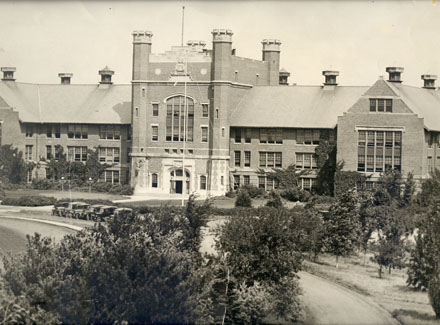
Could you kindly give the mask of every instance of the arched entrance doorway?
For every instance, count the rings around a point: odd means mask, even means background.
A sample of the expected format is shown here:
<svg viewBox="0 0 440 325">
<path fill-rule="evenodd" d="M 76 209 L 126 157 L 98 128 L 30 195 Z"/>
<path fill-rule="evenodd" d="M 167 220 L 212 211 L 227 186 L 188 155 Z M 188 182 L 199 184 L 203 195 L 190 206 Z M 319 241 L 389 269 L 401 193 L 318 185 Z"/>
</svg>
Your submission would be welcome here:
<svg viewBox="0 0 440 325">
<path fill-rule="evenodd" d="M 170 172 L 170 193 L 172 193 L 183 194 L 181 193 L 189 194 L 190 190 L 190 175 L 188 171 L 185 171 L 185 177 L 183 174 L 183 170 L 181 169 L 175 169 Z"/>
</svg>

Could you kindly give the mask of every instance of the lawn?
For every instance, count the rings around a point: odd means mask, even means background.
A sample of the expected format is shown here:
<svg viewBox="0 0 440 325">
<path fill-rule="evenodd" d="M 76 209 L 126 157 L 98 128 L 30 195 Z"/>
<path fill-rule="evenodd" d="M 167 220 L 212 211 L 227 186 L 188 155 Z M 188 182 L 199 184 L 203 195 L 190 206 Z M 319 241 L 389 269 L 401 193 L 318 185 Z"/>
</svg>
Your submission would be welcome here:
<svg viewBox="0 0 440 325">
<path fill-rule="evenodd" d="M 68 200 L 70 199 L 74 200 L 83 199 L 94 199 L 117 200 L 121 200 L 129 198 L 126 196 L 112 194 L 92 192 L 90 193 L 86 192 L 72 191 L 45 190 L 23 189 L 18 190 L 10 191 L 6 191 L 6 197 L 16 198 L 26 196 L 43 196 L 54 197 L 58 199 L 64 199 Z"/>
<path fill-rule="evenodd" d="M 389 312 L 402 324 L 413 324 L 428 325 L 439 324 L 431 307 L 427 293 L 414 290 L 406 285 L 407 269 L 397 270 L 392 270 L 391 274 L 384 272 L 382 280 L 378 275 L 378 266 L 367 259 L 364 267 L 364 257 L 353 257 L 342 259 L 339 264 L 339 270 L 335 266 L 335 257 L 331 256 L 320 256 L 320 263 L 305 262 L 305 269 L 311 273 L 321 276 L 363 294 L 377 303 Z"/>
</svg>

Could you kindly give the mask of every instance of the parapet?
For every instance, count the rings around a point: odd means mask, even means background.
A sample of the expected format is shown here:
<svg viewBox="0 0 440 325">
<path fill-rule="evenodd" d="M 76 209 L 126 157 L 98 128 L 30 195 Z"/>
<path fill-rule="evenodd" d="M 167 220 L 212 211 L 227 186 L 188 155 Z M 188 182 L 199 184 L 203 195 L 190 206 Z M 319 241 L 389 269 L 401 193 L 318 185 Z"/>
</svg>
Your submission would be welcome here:
<svg viewBox="0 0 440 325">
<path fill-rule="evenodd" d="M 151 44 L 152 42 L 151 37 L 152 39 L 153 33 L 150 31 L 135 31 L 132 33 L 133 37 L 133 43 L 144 44 Z"/>
<path fill-rule="evenodd" d="M 213 42 L 227 42 L 232 43 L 232 37 L 233 33 L 232 30 L 226 29 L 214 29 L 212 32 L 213 38 Z"/>
<path fill-rule="evenodd" d="M 263 45 L 263 51 L 271 51 L 280 52 L 280 49 L 281 41 L 276 39 L 265 39 L 261 42 Z"/>
</svg>

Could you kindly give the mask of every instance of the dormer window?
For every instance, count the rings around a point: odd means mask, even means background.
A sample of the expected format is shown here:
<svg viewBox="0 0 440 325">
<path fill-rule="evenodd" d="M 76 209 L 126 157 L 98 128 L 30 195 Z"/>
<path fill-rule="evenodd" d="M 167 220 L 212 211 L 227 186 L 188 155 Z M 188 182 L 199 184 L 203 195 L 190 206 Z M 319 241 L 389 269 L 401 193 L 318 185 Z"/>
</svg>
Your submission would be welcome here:
<svg viewBox="0 0 440 325">
<path fill-rule="evenodd" d="M 371 98 L 370 101 L 370 112 L 392 112 L 392 99 L 377 99 Z"/>
</svg>

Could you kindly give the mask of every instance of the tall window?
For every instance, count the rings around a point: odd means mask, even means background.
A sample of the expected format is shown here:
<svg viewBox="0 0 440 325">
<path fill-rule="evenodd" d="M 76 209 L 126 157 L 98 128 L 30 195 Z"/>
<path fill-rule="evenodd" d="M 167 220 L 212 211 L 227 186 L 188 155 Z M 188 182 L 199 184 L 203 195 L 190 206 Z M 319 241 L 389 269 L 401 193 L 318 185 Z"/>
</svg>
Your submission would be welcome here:
<svg viewBox="0 0 440 325">
<path fill-rule="evenodd" d="M 244 185 L 250 185 L 250 176 L 248 175 L 244 175 L 243 177 Z"/>
<path fill-rule="evenodd" d="M 246 167 L 250 167 L 251 163 L 251 152 L 249 151 L 245 151 L 244 166 Z"/>
<path fill-rule="evenodd" d="M 33 145 L 26 145 L 25 148 L 25 160 L 33 160 Z"/>
<path fill-rule="evenodd" d="M 152 186 L 153 188 L 157 188 L 158 186 L 158 175 L 155 173 L 153 173 L 152 176 Z"/>
<path fill-rule="evenodd" d="M 166 130 L 166 141 L 184 141 L 185 136 L 186 134 L 186 141 L 193 142 L 194 117 L 194 102 L 191 98 L 187 97 L 185 102 L 185 96 L 175 96 L 167 100 Z M 186 123 L 185 122 L 185 115 L 187 116 Z M 184 107 L 186 103 L 187 108 Z"/>
<path fill-rule="evenodd" d="M 159 103 L 154 103 L 153 102 L 152 107 L 153 116 L 159 116 Z"/>
<path fill-rule="evenodd" d="M 206 176 L 202 175 L 201 177 L 200 175 L 200 190 L 206 190 L 206 186 L 207 180 Z"/>
<path fill-rule="evenodd" d="M 392 99 L 370 99 L 370 112 L 392 112 Z"/>
<path fill-rule="evenodd" d="M 260 129 L 260 143 L 278 144 L 282 144 L 283 142 L 283 129 Z"/>
<path fill-rule="evenodd" d="M 209 104 L 205 103 L 206 104 L 202 104 L 202 117 L 209 117 Z"/>
<path fill-rule="evenodd" d="M 239 151 L 235 151 L 234 154 L 234 164 L 236 167 L 240 167 L 241 165 L 241 152 Z"/>
<path fill-rule="evenodd" d="M 100 139 L 111 140 L 120 140 L 120 126 L 118 125 L 101 125 L 100 128 Z"/>
<path fill-rule="evenodd" d="M 153 125 L 152 128 L 152 141 L 158 141 L 159 136 L 158 135 L 158 127 L 157 125 Z"/>
<path fill-rule="evenodd" d="M 382 172 L 387 169 L 401 170 L 401 151 L 402 131 L 374 131 L 360 130 L 358 133 L 358 171 L 365 172 Z"/>
<path fill-rule="evenodd" d="M 55 138 L 60 138 L 61 131 L 61 127 L 58 123 L 58 125 L 55 125 Z"/>
<path fill-rule="evenodd" d="M 34 129 L 33 125 L 26 125 L 25 128 L 25 136 L 28 137 L 32 137 L 34 132 Z"/>
<path fill-rule="evenodd" d="M 48 138 L 52 138 L 52 125 L 48 124 L 46 126 L 46 137 Z"/>
<path fill-rule="evenodd" d="M 201 142 L 208 142 L 208 127 L 201 127 L 202 134 L 201 135 Z"/>
<path fill-rule="evenodd" d="M 240 128 L 236 128 L 235 131 L 235 143 L 241 143 L 241 130 Z"/>
<path fill-rule="evenodd" d="M 87 161 L 87 147 L 85 146 L 68 146 L 68 160 L 71 161 Z"/>
<path fill-rule="evenodd" d="M 101 162 L 114 163 L 119 163 L 120 161 L 120 149 L 116 147 L 99 147 L 99 161 Z"/>
<path fill-rule="evenodd" d="M 234 182 L 234 190 L 237 190 L 240 186 L 240 175 L 235 175 L 233 176 Z"/>
<path fill-rule="evenodd" d="M 72 125 L 68 125 L 68 138 L 71 139 L 88 139 L 88 127 L 87 125 L 77 124 L 70 124 Z"/>
<path fill-rule="evenodd" d="M 51 145 L 47 145 L 46 148 L 46 158 L 47 160 L 51 160 L 53 157 L 52 151 L 52 147 Z"/>
<path fill-rule="evenodd" d="M 317 167 L 315 159 L 313 153 L 296 153 L 296 160 L 295 167 L 298 169 L 316 169 Z"/>
<path fill-rule="evenodd" d="M 282 153 L 280 152 L 259 152 L 259 167 L 282 167 Z"/>
<path fill-rule="evenodd" d="M 246 128 L 245 131 L 245 143 L 251 143 L 251 135 L 252 129 L 250 128 Z"/>
</svg>

